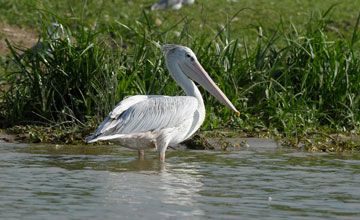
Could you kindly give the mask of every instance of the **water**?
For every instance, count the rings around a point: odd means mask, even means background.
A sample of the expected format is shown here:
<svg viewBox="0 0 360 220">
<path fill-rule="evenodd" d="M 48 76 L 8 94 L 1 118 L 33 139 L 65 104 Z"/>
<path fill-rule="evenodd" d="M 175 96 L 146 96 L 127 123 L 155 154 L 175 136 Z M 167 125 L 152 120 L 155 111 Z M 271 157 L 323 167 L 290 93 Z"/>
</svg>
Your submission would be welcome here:
<svg viewBox="0 0 360 220">
<path fill-rule="evenodd" d="M 274 147 L 244 147 L 232 152 L 179 150 L 168 152 L 166 164 L 158 162 L 156 153 L 147 153 L 145 161 L 136 160 L 137 152 L 113 146 L 55 146 L 33 145 L 0 143 L 0 219 L 262 219 L 360 219 L 360 154 L 308 153 Z"/>
</svg>

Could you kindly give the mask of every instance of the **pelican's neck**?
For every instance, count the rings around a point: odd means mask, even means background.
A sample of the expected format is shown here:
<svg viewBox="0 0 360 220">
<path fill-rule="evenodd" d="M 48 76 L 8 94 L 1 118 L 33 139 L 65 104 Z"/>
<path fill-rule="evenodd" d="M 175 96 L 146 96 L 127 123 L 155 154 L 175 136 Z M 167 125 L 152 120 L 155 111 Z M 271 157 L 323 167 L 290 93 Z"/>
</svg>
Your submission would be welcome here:
<svg viewBox="0 0 360 220">
<path fill-rule="evenodd" d="M 204 104 L 203 99 L 199 90 L 193 81 L 188 78 L 183 72 L 180 68 L 176 61 L 169 59 L 168 58 L 167 62 L 167 66 L 171 75 L 174 79 L 182 88 L 185 92 L 187 96 L 191 96 L 196 98 L 198 101 L 197 111 L 194 114 L 194 115 L 193 121 L 191 127 L 186 135 L 185 139 L 186 139 L 199 129 L 205 118 L 205 108 Z"/>
<path fill-rule="evenodd" d="M 169 61 L 168 63 L 167 61 L 167 66 L 171 75 L 174 79 L 181 87 L 183 89 L 187 96 L 192 96 L 196 98 L 199 102 L 200 105 L 204 105 L 203 100 L 203 99 L 199 90 L 193 81 L 188 78 L 183 72 L 180 68 L 178 64 L 175 62 Z"/>
</svg>

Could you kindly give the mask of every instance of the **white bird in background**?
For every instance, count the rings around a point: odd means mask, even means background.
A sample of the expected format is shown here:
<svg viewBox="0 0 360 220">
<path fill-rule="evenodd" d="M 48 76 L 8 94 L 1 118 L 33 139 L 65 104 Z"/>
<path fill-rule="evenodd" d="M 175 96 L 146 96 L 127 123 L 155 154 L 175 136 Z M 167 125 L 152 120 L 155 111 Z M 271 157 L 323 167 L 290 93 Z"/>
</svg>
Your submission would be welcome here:
<svg viewBox="0 0 360 220">
<path fill-rule="evenodd" d="M 20 60 L 18 61 L 22 60 L 25 56 L 26 55 L 30 55 L 38 53 L 44 52 L 44 48 L 48 52 L 49 48 L 45 48 L 44 47 L 44 43 L 41 41 L 40 41 L 36 43 L 36 44 L 26 51 L 18 56 L 17 58 L 13 59 L 13 62 L 17 62 L 15 61 Z M 56 40 L 60 38 L 60 32 L 64 33 L 64 29 L 62 25 L 57 23 L 52 23 L 50 27 L 49 25 L 47 28 L 47 37 L 52 41 Z"/>
<path fill-rule="evenodd" d="M 167 9 L 168 8 L 175 10 L 177 10 L 181 8 L 183 4 L 184 5 L 188 5 L 186 6 L 193 4 L 195 0 L 160 0 L 160 1 L 156 3 L 151 6 L 151 10 Z"/>
<path fill-rule="evenodd" d="M 109 115 L 99 126 L 93 135 L 86 138 L 87 143 L 99 141 L 108 141 L 133 149 L 138 150 L 140 158 L 144 156 L 144 149 L 156 149 L 159 154 L 160 161 L 165 161 L 165 152 L 168 146 L 175 145 L 185 140 L 198 130 L 205 118 L 205 108 L 202 96 L 196 85 L 189 78 L 193 79 L 200 84 L 223 104 L 240 115 L 237 110 L 224 94 L 216 85 L 198 61 L 192 50 L 186 47 L 178 45 L 167 44 L 161 47 L 165 56 L 166 64 L 172 77 L 182 88 L 187 96 L 140 95 L 131 96 L 120 102 L 112 111 Z"/>
</svg>

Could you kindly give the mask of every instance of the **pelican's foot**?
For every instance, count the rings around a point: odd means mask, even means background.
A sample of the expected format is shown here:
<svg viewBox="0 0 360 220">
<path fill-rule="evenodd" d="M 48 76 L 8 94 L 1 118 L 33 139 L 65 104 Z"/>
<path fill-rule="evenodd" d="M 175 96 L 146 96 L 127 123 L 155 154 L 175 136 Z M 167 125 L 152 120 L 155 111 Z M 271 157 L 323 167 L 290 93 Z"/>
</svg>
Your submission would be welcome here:
<svg viewBox="0 0 360 220">
<path fill-rule="evenodd" d="M 138 158 L 140 159 L 144 159 L 144 150 L 138 150 Z"/>
</svg>

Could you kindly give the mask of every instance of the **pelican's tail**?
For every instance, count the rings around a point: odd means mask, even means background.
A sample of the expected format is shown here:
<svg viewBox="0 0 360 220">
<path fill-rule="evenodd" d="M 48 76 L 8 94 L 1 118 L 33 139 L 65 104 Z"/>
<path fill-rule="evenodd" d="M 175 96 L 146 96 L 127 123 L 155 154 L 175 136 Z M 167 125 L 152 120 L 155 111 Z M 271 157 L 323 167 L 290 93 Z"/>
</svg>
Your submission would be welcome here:
<svg viewBox="0 0 360 220">
<path fill-rule="evenodd" d="M 93 143 L 99 141 L 110 141 L 116 139 L 126 138 L 130 135 L 124 134 L 107 135 L 102 136 L 101 134 L 96 134 L 89 136 L 85 139 L 87 143 Z"/>
<path fill-rule="evenodd" d="M 92 143 L 97 141 L 96 136 L 95 135 L 91 135 L 91 136 L 86 137 L 86 139 L 85 139 L 87 143 Z"/>
</svg>

